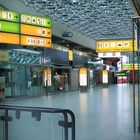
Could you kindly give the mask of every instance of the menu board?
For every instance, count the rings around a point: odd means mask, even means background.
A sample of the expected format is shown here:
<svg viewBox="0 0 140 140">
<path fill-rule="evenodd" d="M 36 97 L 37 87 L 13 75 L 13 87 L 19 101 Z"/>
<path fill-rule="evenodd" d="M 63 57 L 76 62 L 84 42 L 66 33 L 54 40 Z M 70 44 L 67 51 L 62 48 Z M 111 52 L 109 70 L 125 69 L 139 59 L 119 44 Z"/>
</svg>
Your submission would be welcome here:
<svg viewBox="0 0 140 140">
<path fill-rule="evenodd" d="M 49 18 L 45 18 L 31 15 L 25 14 L 21 14 L 21 23 L 34 25 L 46 27 L 51 28 L 51 20 Z"/>
<path fill-rule="evenodd" d="M 80 81 L 80 86 L 87 86 L 87 68 L 80 68 L 80 77 L 79 75 Z"/>
<path fill-rule="evenodd" d="M 1 21 L 0 22 L 0 31 L 7 32 L 15 33 L 19 33 L 20 32 L 20 28 L 18 23 L 11 22 Z"/>
<path fill-rule="evenodd" d="M 11 11 L 3 10 L 0 9 L 0 20 L 3 20 L 15 22 L 19 22 L 19 20 L 20 18 L 18 13 L 16 12 Z"/>
<path fill-rule="evenodd" d="M 17 34 L 2 33 L 0 31 L 0 43 L 4 43 L 15 44 L 19 44 L 20 42 L 19 43 L 20 38 L 21 37 Z"/>
<path fill-rule="evenodd" d="M 103 40 L 99 41 L 96 41 L 96 52 L 132 52 L 133 50 L 133 40 L 106 40 L 102 41 Z M 137 51 L 136 42 L 135 40 L 134 45 L 134 51 Z"/>
<path fill-rule="evenodd" d="M 31 46 L 35 46 L 44 47 L 51 48 L 52 45 L 51 40 L 52 39 L 47 38 L 35 37 L 31 36 L 27 36 L 21 35 L 21 44 L 24 45 Z"/>
<path fill-rule="evenodd" d="M 35 36 L 46 37 L 51 38 L 52 34 L 51 36 L 51 29 L 50 28 L 46 28 L 35 26 L 28 25 L 24 24 L 21 24 L 21 34 L 31 35 Z"/>
</svg>

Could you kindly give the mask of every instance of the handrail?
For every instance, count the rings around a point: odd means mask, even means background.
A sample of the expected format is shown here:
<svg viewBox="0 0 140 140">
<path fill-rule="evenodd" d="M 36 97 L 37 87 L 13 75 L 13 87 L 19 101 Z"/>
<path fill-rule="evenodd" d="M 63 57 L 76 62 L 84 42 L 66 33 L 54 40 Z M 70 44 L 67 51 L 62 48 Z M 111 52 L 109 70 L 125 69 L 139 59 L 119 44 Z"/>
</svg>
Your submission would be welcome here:
<svg viewBox="0 0 140 140">
<path fill-rule="evenodd" d="M 0 105 L 0 110 L 5 110 L 5 112 L 4 116 L 1 116 L 0 119 L 6 123 L 4 123 L 5 125 L 5 133 L 4 131 L 5 135 L 4 140 L 8 140 L 8 122 L 12 120 L 12 118 L 8 115 L 8 111 L 10 110 L 15 111 L 15 115 L 17 119 L 20 119 L 20 115 L 22 111 L 30 112 L 32 113 L 32 117 L 36 117 L 36 120 L 39 121 L 41 120 L 41 113 L 58 113 L 63 115 L 64 119 L 64 121 L 59 121 L 58 124 L 62 126 L 63 128 L 64 126 L 64 130 L 65 138 L 64 140 L 69 140 L 68 137 L 68 130 L 70 127 L 71 131 L 71 140 L 75 140 L 75 118 L 74 114 L 71 110 L 67 109 L 53 108 L 38 107 L 24 106 L 5 105 Z M 68 117 L 69 115 L 71 119 L 69 120 L 68 121 Z"/>
</svg>

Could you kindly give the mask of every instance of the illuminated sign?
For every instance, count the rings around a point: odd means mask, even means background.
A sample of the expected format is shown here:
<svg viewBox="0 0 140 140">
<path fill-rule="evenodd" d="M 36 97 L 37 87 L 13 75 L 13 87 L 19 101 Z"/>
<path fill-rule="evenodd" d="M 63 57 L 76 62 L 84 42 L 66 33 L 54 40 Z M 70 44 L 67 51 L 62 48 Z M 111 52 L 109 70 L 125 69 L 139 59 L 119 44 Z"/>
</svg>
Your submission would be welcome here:
<svg viewBox="0 0 140 140">
<path fill-rule="evenodd" d="M 80 86 L 87 86 L 87 68 L 80 68 Z"/>
<path fill-rule="evenodd" d="M 51 36 L 51 29 L 50 28 L 46 28 L 34 26 L 23 24 L 21 24 L 21 34 L 31 35 L 45 37 L 51 38 L 52 34 Z"/>
<path fill-rule="evenodd" d="M 71 50 L 69 50 L 69 61 L 73 61 L 73 51 Z"/>
<path fill-rule="evenodd" d="M 133 70 L 133 64 L 122 64 L 122 70 Z M 134 64 L 134 70 L 138 70 L 138 64 Z M 140 68 L 140 63 L 139 66 Z"/>
<path fill-rule="evenodd" d="M 112 53 L 98 53 L 98 57 L 101 58 L 110 58 L 117 57 L 121 57 L 121 53 L 119 52 L 114 52 Z"/>
<path fill-rule="evenodd" d="M 122 72 L 116 72 L 116 76 L 126 76 L 126 73 Z"/>
<path fill-rule="evenodd" d="M 102 73 L 102 82 L 104 83 L 108 83 L 108 71 L 107 70 L 103 70 Z"/>
<path fill-rule="evenodd" d="M 46 86 L 51 86 L 52 84 L 51 80 L 52 80 L 51 76 L 52 77 L 51 73 L 51 69 L 47 68 L 49 69 L 45 69 L 44 72 L 44 80 L 45 86 L 48 85 Z M 46 84 L 46 82 L 47 82 L 47 83 Z"/>
<path fill-rule="evenodd" d="M 51 28 L 51 20 L 48 18 L 46 18 L 35 16 L 25 14 L 21 14 L 21 23 L 29 24 L 34 25 L 46 27 Z"/>
<path fill-rule="evenodd" d="M 4 43 L 15 44 L 19 44 L 19 35 L 15 34 L 5 33 L 0 33 L 0 43 Z"/>
<path fill-rule="evenodd" d="M 44 47 L 51 48 L 52 47 L 52 43 L 51 39 L 45 38 L 36 37 L 28 36 L 21 35 L 21 45 L 34 46 Z"/>
<path fill-rule="evenodd" d="M 132 52 L 133 50 L 133 41 L 131 40 L 108 40 L 104 41 L 97 41 L 96 44 L 96 52 Z M 137 51 L 136 42 L 135 42 L 134 46 L 134 50 Z"/>
<path fill-rule="evenodd" d="M 15 33 L 19 33 L 19 24 L 18 23 L 8 22 L 4 21 L 0 21 L 0 31 L 7 32 Z"/>
<path fill-rule="evenodd" d="M 7 51 L 0 51 L 0 61 L 9 61 L 9 52 Z"/>
<path fill-rule="evenodd" d="M 19 21 L 20 17 L 19 19 L 19 14 L 15 12 L 4 10 L 0 10 L 0 20 L 4 20 L 16 22 L 20 22 Z"/>
</svg>

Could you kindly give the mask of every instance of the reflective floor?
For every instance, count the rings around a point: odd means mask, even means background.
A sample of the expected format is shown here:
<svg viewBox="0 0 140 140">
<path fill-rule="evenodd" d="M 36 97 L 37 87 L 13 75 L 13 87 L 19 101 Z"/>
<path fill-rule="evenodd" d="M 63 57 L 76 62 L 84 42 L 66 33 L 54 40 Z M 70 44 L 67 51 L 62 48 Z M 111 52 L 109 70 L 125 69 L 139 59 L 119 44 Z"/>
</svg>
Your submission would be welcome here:
<svg viewBox="0 0 140 140">
<path fill-rule="evenodd" d="M 116 85 L 112 85 L 107 87 L 96 87 L 92 88 L 87 92 L 82 93 L 76 92 L 66 93 L 46 96 L 24 99 L 9 99 L 2 104 L 23 105 L 29 106 L 52 107 L 67 108 L 73 111 L 75 115 L 76 119 L 76 140 L 139 140 L 140 138 L 140 134 L 134 134 L 133 131 L 133 122 L 132 89 L 132 85 L 126 84 L 120 84 Z"/>
</svg>

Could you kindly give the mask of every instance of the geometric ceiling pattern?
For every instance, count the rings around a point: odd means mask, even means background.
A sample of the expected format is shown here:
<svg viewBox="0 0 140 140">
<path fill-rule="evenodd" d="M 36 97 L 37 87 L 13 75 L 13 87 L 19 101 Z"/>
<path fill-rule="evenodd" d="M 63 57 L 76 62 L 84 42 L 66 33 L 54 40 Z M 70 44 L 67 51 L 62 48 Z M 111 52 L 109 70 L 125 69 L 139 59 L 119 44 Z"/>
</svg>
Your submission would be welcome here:
<svg viewBox="0 0 140 140">
<path fill-rule="evenodd" d="M 66 25 L 71 28 L 95 40 L 106 39 L 127 39 L 132 38 L 132 26 L 131 19 L 134 15 L 134 13 L 129 2 L 129 0 L 23 0 L 27 7 L 28 6 L 34 7 L 38 12 L 41 12 L 53 19 L 56 20 L 61 23 Z"/>
</svg>

